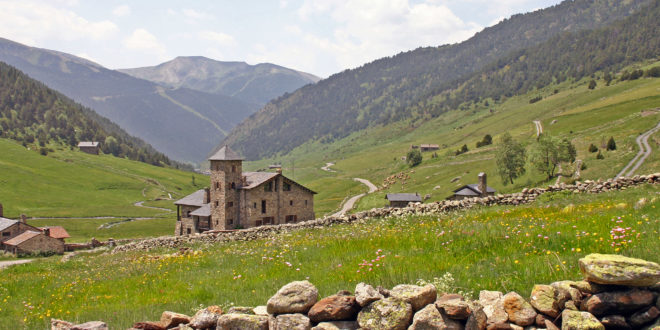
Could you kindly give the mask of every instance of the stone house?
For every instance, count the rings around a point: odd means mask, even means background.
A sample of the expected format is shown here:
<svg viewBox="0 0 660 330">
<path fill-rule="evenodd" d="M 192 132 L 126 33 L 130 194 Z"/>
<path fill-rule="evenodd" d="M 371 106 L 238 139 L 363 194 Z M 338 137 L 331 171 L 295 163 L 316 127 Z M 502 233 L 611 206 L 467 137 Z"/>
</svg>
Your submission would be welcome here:
<svg viewBox="0 0 660 330">
<path fill-rule="evenodd" d="M 460 200 L 465 198 L 493 196 L 495 194 L 496 190 L 489 186 L 487 186 L 487 176 L 484 172 L 480 172 L 478 176 L 479 184 L 470 184 L 466 185 L 454 190 L 454 194 L 446 199 L 453 200 Z"/>
<path fill-rule="evenodd" d="M 439 150 L 439 145 L 435 144 L 421 144 L 420 146 L 420 150 L 423 152 L 430 151 Z"/>
<path fill-rule="evenodd" d="M 243 159 L 227 146 L 223 146 L 219 151 L 209 158 L 210 164 L 210 188 L 199 190 L 176 202 L 177 208 L 177 221 L 175 229 L 175 235 L 184 235 L 211 230 L 229 230 L 275 224 L 292 223 L 314 219 L 315 215 L 313 208 L 315 192 L 282 175 L 281 170 L 274 172 L 242 172 L 242 165 Z"/>
<path fill-rule="evenodd" d="M 99 142 L 83 141 L 82 141 L 78 143 L 79 150 L 81 151 L 90 154 L 98 155 L 99 153 Z"/>
<path fill-rule="evenodd" d="M 29 225 L 22 220 L 14 220 L 3 218 L 1 213 L 2 209 L 0 207 L 0 246 L 6 241 L 11 239 L 19 235 L 24 232 L 29 230 L 34 231 L 41 231 L 37 228 Z"/>
<path fill-rule="evenodd" d="M 28 230 L 9 240 L 3 242 L 4 250 L 16 254 L 28 253 L 51 252 L 61 254 L 64 252 L 65 248 L 64 240 L 56 238 L 50 236 L 49 229 L 45 229 L 44 231 L 36 231 Z"/>
<path fill-rule="evenodd" d="M 421 196 L 417 193 L 395 193 L 391 194 L 386 194 L 386 198 L 389 202 L 389 206 L 394 208 L 398 208 L 405 207 L 412 202 L 422 202 Z"/>
</svg>

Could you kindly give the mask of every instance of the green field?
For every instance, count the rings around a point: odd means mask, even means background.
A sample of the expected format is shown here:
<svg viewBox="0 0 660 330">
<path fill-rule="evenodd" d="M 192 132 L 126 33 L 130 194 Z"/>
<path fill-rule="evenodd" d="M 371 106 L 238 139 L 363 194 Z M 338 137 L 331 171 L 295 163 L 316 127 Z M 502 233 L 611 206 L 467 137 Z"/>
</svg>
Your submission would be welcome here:
<svg viewBox="0 0 660 330">
<path fill-rule="evenodd" d="M 533 204 L 519 207 L 487 207 L 432 216 L 415 216 L 404 218 L 375 218 L 367 221 L 312 230 L 302 230 L 254 241 L 191 246 L 193 253 L 177 254 L 178 249 L 80 256 L 64 263 L 58 255 L 3 270 L 0 279 L 0 328 L 47 328 L 50 317 L 79 322 L 101 319 L 109 323 L 112 328 L 126 328 L 136 321 L 158 319 L 162 311 L 169 310 L 191 314 L 202 306 L 217 304 L 227 306 L 231 304 L 253 306 L 262 304 L 283 285 L 294 280 L 308 279 L 318 287 L 323 297 L 343 289 L 352 290 L 359 281 L 389 287 L 397 284 L 447 277 L 449 272 L 455 280 L 443 280 L 442 284 L 474 296 L 482 289 L 516 291 L 527 297 L 534 283 L 549 283 L 556 280 L 581 278 L 576 260 L 590 253 L 615 253 L 657 261 L 660 247 L 660 211 L 657 207 L 660 194 L 659 185 L 646 185 L 621 191 L 598 194 L 573 194 L 569 192 L 546 194 Z M 617 228 L 623 228 L 624 234 L 611 235 Z"/>
</svg>

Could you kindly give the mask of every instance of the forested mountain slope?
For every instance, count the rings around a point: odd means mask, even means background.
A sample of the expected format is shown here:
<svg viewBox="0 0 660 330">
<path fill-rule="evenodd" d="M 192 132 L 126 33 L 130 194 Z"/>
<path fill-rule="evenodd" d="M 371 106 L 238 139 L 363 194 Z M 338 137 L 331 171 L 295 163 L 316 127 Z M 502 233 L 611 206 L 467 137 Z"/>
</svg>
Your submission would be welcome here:
<svg viewBox="0 0 660 330">
<path fill-rule="evenodd" d="M 30 47 L 0 38 L 0 60 L 11 65 L 80 103 L 91 108 L 119 125 L 129 133 L 141 138 L 169 156 L 177 160 L 195 162 L 203 160 L 207 152 L 223 139 L 228 132 L 243 119 L 258 109 L 258 105 L 248 103 L 228 96 L 208 93 L 183 88 L 172 89 L 116 71 L 107 69 L 97 64 L 75 56 L 55 51 Z"/>
<path fill-rule="evenodd" d="M 171 164 L 170 160 L 140 139 L 130 136 L 120 127 L 89 109 L 77 104 L 68 98 L 25 75 L 15 68 L 0 61 L 0 137 L 12 139 L 21 142 L 26 146 L 33 146 L 41 148 L 41 154 L 48 154 L 48 147 L 57 144 L 76 146 L 79 141 L 100 141 L 103 152 L 160 166 Z"/>
<path fill-rule="evenodd" d="M 304 85 L 317 82 L 320 78 L 310 74 L 297 71 L 269 63 L 250 65 L 244 62 L 226 62 L 213 60 L 202 56 L 181 56 L 157 66 L 117 70 L 135 77 L 151 81 L 167 87 L 176 88 L 183 87 L 200 91 L 231 96 L 246 102 L 264 105 L 269 101 L 286 93 L 294 91 Z"/>
<path fill-rule="evenodd" d="M 482 31 L 463 43 L 436 47 L 422 48 L 375 61 L 356 69 L 345 71 L 272 101 L 235 128 L 223 143 L 231 145 L 250 160 L 287 152 L 311 139 L 317 139 L 327 142 L 346 136 L 352 132 L 372 126 L 396 121 L 410 117 L 410 107 L 450 83 L 477 71 L 498 59 L 524 48 L 536 45 L 562 33 L 602 27 L 636 12 L 651 1 L 576 0 L 578 1 L 565 1 L 558 5 L 531 13 L 514 16 Z"/>
</svg>

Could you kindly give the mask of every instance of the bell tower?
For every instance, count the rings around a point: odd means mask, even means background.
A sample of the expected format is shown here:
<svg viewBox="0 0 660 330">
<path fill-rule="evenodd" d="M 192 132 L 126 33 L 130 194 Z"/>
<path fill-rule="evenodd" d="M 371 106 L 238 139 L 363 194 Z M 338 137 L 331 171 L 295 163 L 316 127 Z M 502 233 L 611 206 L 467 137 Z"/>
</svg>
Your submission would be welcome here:
<svg viewBox="0 0 660 330">
<path fill-rule="evenodd" d="M 211 179 L 210 196 L 211 220 L 211 228 L 215 230 L 221 230 L 234 229 L 238 223 L 239 215 L 239 189 L 242 185 L 242 163 L 243 159 L 226 145 L 209 158 L 210 164 Z"/>
</svg>

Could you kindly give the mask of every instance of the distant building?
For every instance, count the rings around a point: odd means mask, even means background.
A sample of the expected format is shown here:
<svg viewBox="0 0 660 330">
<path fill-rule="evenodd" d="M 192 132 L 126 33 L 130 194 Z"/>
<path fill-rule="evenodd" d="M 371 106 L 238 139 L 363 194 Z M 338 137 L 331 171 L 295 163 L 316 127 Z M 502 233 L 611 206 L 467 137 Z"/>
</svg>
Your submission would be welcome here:
<svg viewBox="0 0 660 330">
<path fill-rule="evenodd" d="M 266 225 L 298 222 L 315 218 L 313 207 L 315 192 L 282 175 L 281 170 L 274 172 L 242 172 L 242 158 L 226 145 L 210 158 L 211 188 L 199 190 L 176 202 L 177 208 L 177 221 L 175 229 L 175 235 L 184 235 L 211 230 L 228 230 Z"/>
<path fill-rule="evenodd" d="M 482 197 L 491 196 L 495 194 L 496 190 L 491 187 L 487 186 L 487 177 L 485 173 L 481 172 L 478 176 L 479 182 L 478 184 L 469 184 L 454 190 L 454 195 L 448 198 L 452 200 L 460 200 L 465 198 L 478 197 Z"/>
<path fill-rule="evenodd" d="M 26 231 L 30 230 L 35 231 L 39 231 L 39 229 L 35 227 L 29 225 L 22 221 L 14 220 L 3 218 L 0 211 L 0 247 L 2 243 L 17 236 Z"/>
<path fill-rule="evenodd" d="M 3 241 L 4 250 L 15 254 L 28 253 L 51 252 L 60 254 L 64 252 L 65 248 L 65 244 L 63 239 L 59 239 L 49 236 L 49 230 L 45 229 L 44 231 L 36 231 L 28 230 L 13 238 L 4 242 Z"/>
<path fill-rule="evenodd" d="M 422 152 L 429 151 L 439 150 L 439 145 L 435 144 L 421 144 L 420 147 L 420 149 Z"/>
<path fill-rule="evenodd" d="M 406 207 L 409 203 L 414 202 L 422 202 L 421 196 L 417 193 L 395 193 L 391 194 L 387 194 L 385 198 L 389 201 L 389 206 L 396 208 Z"/>
<path fill-rule="evenodd" d="M 90 154 L 98 155 L 99 153 L 99 142 L 82 141 L 78 143 L 79 150 L 81 151 Z"/>
</svg>

